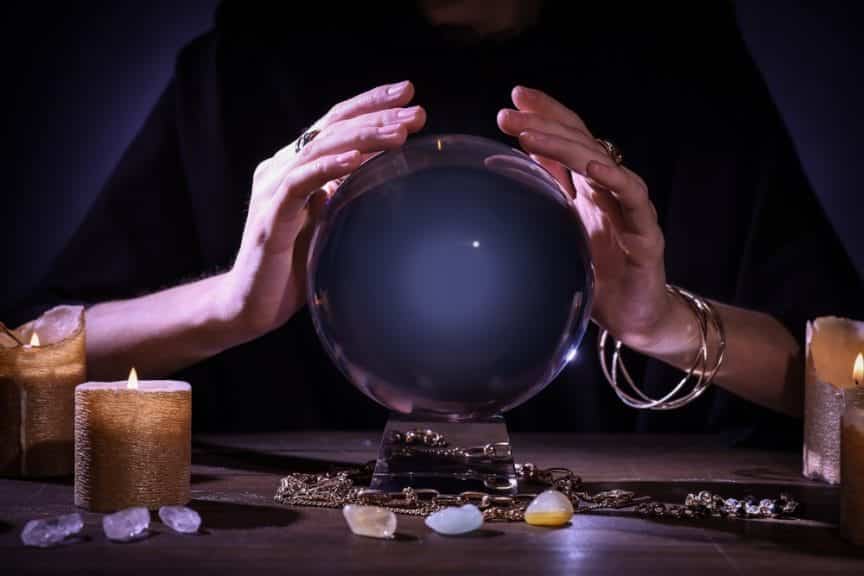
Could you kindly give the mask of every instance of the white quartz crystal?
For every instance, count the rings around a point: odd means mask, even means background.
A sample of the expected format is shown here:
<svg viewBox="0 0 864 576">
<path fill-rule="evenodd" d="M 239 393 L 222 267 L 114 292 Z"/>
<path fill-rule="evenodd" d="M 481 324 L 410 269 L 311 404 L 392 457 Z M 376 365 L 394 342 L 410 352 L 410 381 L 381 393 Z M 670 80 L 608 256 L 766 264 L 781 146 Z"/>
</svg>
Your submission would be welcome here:
<svg viewBox="0 0 864 576">
<path fill-rule="evenodd" d="M 343 507 L 343 514 L 352 532 L 357 535 L 375 538 L 393 538 L 397 527 L 397 520 L 394 513 L 383 508 L 375 506 L 353 505 L 349 504 Z"/>
<path fill-rule="evenodd" d="M 69 537 L 78 534 L 83 528 L 83 518 L 78 512 L 47 519 L 30 520 L 25 526 L 21 534 L 21 540 L 26 546 L 43 547 L 50 547 L 61 543 Z"/>
<path fill-rule="evenodd" d="M 158 512 L 160 520 L 177 532 L 186 534 L 198 532 L 202 521 L 200 516 L 196 511 L 184 506 L 161 506 Z"/>
<path fill-rule="evenodd" d="M 475 505 L 469 504 L 459 507 L 448 507 L 432 514 L 426 518 L 425 523 L 427 526 L 436 532 L 447 535 L 456 535 L 468 533 L 477 530 L 482 526 L 484 521 L 483 514 Z"/>
<path fill-rule="evenodd" d="M 106 535 L 110 540 L 124 542 L 135 540 L 144 537 L 149 529 L 150 519 L 150 513 L 148 509 L 143 507 L 135 507 L 122 510 L 112 514 L 107 515 L 103 517 L 103 529 Z"/>
</svg>

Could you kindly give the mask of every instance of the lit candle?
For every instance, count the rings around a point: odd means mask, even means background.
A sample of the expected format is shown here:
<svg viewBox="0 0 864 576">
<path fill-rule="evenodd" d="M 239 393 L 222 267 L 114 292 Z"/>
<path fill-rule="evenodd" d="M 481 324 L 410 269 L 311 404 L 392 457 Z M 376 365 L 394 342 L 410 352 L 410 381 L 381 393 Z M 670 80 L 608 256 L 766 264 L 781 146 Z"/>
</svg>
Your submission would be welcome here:
<svg viewBox="0 0 864 576">
<path fill-rule="evenodd" d="M 864 545 L 864 389 L 860 388 L 864 380 L 864 354 L 858 353 L 853 368 L 853 377 L 856 387 L 847 394 L 846 405 L 842 421 L 842 455 L 841 524 L 844 534 L 857 545 Z"/>
<path fill-rule="evenodd" d="M 94 511 L 105 512 L 135 506 L 142 506 L 152 509 L 165 505 L 184 505 L 190 500 L 191 431 L 191 389 L 188 383 L 168 380 L 140 381 L 133 367 L 127 380 L 116 382 L 86 382 L 75 389 L 75 505 Z"/>
<path fill-rule="evenodd" d="M 803 471 L 806 477 L 839 485 L 841 477 L 841 432 L 840 423 L 844 408 L 844 391 L 854 387 L 850 369 L 859 351 L 864 349 L 864 323 L 835 317 L 823 317 L 807 323 L 807 335 L 804 422 Z"/>
<path fill-rule="evenodd" d="M 61 306 L 50 310 L 37 319 L 11 331 L 0 323 L 0 475 L 31 477 L 70 476 L 74 468 L 73 433 L 74 407 L 74 388 L 86 379 L 86 357 L 83 307 L 78 306 Z"/>
</svg>

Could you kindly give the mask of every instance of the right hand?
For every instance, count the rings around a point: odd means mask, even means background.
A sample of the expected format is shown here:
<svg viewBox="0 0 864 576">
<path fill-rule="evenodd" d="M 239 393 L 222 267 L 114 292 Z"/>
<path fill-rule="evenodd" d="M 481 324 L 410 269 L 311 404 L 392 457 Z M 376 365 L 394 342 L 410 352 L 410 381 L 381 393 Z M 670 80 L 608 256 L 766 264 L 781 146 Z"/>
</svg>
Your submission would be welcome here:
<svg viewBox="0 0 864 576">
<path fill-rule="evenodd" d="M 306 259 L 311 233 L 327 190 L 335 188 L 333 181 L 348 175 L 371 155 L 401 146 L 409 134 L 420 130 L 426 122 L 425 111 L 419 106 L 405 108 L 415 95 L 413 85 L 407 81 L 396 84 L 380 86 L 336 105 L 310 128 L 319 130 L 318 135 L 296 154 L 294 142 L 259 164 L 254 173 L 250 203 L 240 248 L 232 269 L 224 275 L 223 290 L 224 314 L 242 340 L 251 340 L 281 326 L 305 303 Z"/>
</svg>

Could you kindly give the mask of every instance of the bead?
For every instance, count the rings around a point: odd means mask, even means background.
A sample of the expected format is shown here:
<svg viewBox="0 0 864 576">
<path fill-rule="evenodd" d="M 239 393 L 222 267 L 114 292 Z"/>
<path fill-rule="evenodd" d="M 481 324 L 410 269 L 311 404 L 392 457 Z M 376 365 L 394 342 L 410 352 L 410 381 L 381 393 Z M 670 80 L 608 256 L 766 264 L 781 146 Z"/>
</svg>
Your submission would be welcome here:
<svg viewBox="0 0 864 576">
<path fill-rule="evenodd" d="M 574 513 L 574 508 L 569 498 L 559 491 L 553 490 L 547 490 L 538 495 L 527 507 L 524 515 L 526 523 L 537 526 L 560 526 L 564 525 L 570 521 Z"/>
<path fill-rule="evenodd" d="M 390 539 L 394 537 L 397 525 L 397 520 L 394 513 L 381 507 L 349 504 L 343 507 L 343 514 L 352 532 L 356 535 L 375 538 Z"/>
<path fill-rule="evenodd" d="M 467 504 L 460 507 L 448 507 L 432 514 L 426 518 L 425 523 L 428 527 L 438 533 L 448 535 L 456 535 L 468 533 L 477 530 L 482 526 L 484 521 L 483 514 L 475 505 Z"/>
</svg>

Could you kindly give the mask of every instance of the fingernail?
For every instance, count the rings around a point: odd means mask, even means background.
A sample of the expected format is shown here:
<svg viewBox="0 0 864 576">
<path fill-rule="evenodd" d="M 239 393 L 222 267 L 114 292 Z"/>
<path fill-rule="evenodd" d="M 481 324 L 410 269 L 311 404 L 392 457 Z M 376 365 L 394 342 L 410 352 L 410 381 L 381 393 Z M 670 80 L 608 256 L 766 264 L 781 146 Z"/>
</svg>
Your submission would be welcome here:
<svg viewBox="0 0 864 576">
<path fill-rule="evenodd" d="M 542 134 L 535 132 L 524 131 L 520 133 L 519 137 L 522 138 L 535 141 L 540 141 L 544 139 L 544 137 Z"/>
<path fill-rule="evenodd" d="M 418 112 L 417 106 L 412 108 L 404 109 L 397 111 L 397 118 L 404 119 L 412 118 L 416 116 Z"/>
<path fill-rule="evenodd" d="M 385 90 L 388 95 L 394 95 L 403 92 L 407 87 L 410 82 L 406 80 L 392 85 Z"/>
<path fill-rule="evenodd" d="M 393 124 L 395 125 L 391 125 L 380 127 L 377 130 L 378 135 L 386 137 L 392 137 L 399 134 L 401 126 L 397 124 Z"/>
</svg>

